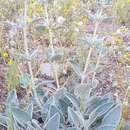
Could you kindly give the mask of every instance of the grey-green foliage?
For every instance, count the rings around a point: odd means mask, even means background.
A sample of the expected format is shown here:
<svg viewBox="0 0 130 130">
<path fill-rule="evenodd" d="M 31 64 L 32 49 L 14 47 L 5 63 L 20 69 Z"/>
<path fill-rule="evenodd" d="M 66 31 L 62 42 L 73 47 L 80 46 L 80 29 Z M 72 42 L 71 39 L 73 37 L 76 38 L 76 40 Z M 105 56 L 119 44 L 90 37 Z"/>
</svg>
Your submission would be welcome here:
<svg viewBox="0 0 130 130">
<path fill-rule="evenodd" d="M 98 3 L 105 5 L 111 5 L 112 4 L 112 0 L 97 0 Z"/>
<path fill-rule="evenodd" d="M 1 114 L 0 115 L 0 124 L 6 127 L 7 127 L 11 126 L 12 130 L 115 130 L 117 127 L 120 121 L 122 109 L 121 105 L 119 101 L 115 101 L 112 96 L 108 94 L 102 97 L 92 96 L 92 97 L 87 93 L 88 94 L 83 93 L 83 96 L 80 96 L 83 91 L 81 91 L 81 92 L 77 97 L 77 89 L 75 90 L 76 92 L 72 93 L 68 92 L 66 88 L 62 88 L 58 90 L 57 90 L 54 95 L 46 97 L 46 100 L 43 100 L 42 107 L 40 111 L 40 117 L 36 117 L 34 113 L 39 110 L 35 110 L 34 108 L 37 108 L 35 102 L 29 103 L 29 104 L 26 108 L 22 109 L 19 102 L 18 101 L 16 91 L 14 90 L 10 92 L 8 97 L 7 104 L 7 108 L 5 113 Z M 85 105 L 84 106 L 84 108 L 81 112 L 81 105 Z M 40 122 L 36 119 L 41 118 L 42 118 L 42 122 Z M 82 90 L 82 87 L 88 87 L 86 86 L 88 85 L 80 87 L 79 91 Z M 80 98 L 84 99 L 82 104 Z M 87 89 L 83 88 L 83 90 Z M 83 97 L 87 97 L 87 99 L 85 98 Z"/>
</svg>

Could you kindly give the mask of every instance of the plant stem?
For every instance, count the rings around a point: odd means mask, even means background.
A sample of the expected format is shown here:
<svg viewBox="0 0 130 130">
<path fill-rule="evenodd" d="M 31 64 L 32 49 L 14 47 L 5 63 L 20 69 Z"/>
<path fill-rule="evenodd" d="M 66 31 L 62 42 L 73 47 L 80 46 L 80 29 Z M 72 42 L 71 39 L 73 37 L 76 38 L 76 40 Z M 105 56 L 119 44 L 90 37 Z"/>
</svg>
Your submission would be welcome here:
<svg viewBox="0 0 130 130">
<path fill-rule="evenodd" d="M 44 4 L 45 12 L 47 25 L 49 33 L 49 38 L 50 46 L 52 53 L 53 55 L 54 53 L 54 49 L 53 42 L 52 31 L 50 27 L 50 22 L 48 12 L 48 8 L 47 4 Z"/>
<path fill-rule="evenodd" d="M 102 52 L 101 50 L 99 53 L 99 54 L 96 65 L 95 70 L 92 77 L 92 84 L 94 80 L 96 75 L 96 71 L 99 65 Z"/>
<path fill-rule="evenodd" d="M 27 10 L 28 6 L 27 6 L 28 4 L 27 0 L 25 0 L 24 5 L 25 9 L 24 7 L 25 11 L 24 9 L 24 33 L 23 31 L 24 37 L 24 47 L 26 54 L 27 57 L 29 57 L 29 50 L 27 38 Z M 31 79 L 31 84 L 33 88 L 34 85 L 34 80 L 32 68 L 31 61 L 28 61 L 29 73 L 30 71 Z"/>
<path fill-rule="evenodd" d="M 50 46 L 52 54 L 53 56 L 55 53 L 53 43 L 52 31 L 50 27 L 50 22 L 48 12 L 48 5 L 46 4 L 44 4 L 45 11 L 46 19 L 47 24 L 49 32 L 49 38 Z M 56 62 L 52 62 L 52 66 L 54 74 L 56 81 L 57 87 L 59 90 L 60 86 L 59 83 L 58 74 L 56 66 Z"/>
<path fill-rule="evenodd" d="M 0 43 L 0 53 L 2 49 L 2 37 L 3 25 L 2 26 L 0 32 L 0 40 L 1 38 Z"/>
<path fill-rule="evenodd" d="M 93 47 L 90 47 L 86 61 L 83 73 L 81 79 L 81 84 L 83 84 L 85 79 L 85 75 L 89 64 L 91 55 L 92 53 Z M 93 32 L 93 39 L 96 35 L 99 23 L 97 21 L 95 24 L 94 34 Z"/>
<path fill-rule="evenodd" d="M 27 57 L 29 57 L 29 50 L 27 38 L 27 20 L 28 16 L 27 18 L 28 6 L 28 1 L 26 0 L 24 2 L 24 28 L 23 32 L 24 38 L 24 47 L 26 54 Z M 31 61 L 26 62 L 28 63 L 29 71 L 31 78 L 31 87 L 30 85 L 31 92 L 32 90 L 36 99 L 36 101 L 39 107 L 41 108 L 41 104 L 39 100 L 38 99 L 35 89 L 35 85 L 34 78 L 33 74 Z"/>
<path fill-rule="evenodd" d="M 88 55 L 86 61 L 85 66 L 81 79 L 81 84 L 83 84 L 85 79 L 85 75 L 89 64 L 90 58 L 92 51 L 92 47 L 90 47 Z"/>
</svg>

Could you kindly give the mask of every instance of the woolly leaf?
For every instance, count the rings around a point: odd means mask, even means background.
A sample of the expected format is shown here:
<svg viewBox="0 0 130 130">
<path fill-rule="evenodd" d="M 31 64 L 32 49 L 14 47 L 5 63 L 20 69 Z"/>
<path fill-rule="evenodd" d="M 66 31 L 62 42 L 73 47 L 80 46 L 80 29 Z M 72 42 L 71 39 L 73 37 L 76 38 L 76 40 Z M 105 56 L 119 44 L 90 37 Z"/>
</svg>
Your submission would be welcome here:
<svg viewBox="0 0 130 130">
<path fill-rule="evenodd" d="M 59 130 L 60 124 L 60 116 L 57 112 L 55 115 L 51 117 L 45 125 L 45 129 L 48 130 Z"/>
<path fill-rule="evenodd" d="M 12 107 L 11 109 L 13 116 L 18 122 L 20 124 L 23 126 L 28 122 L 32 120 L 31 119 L 30 115 L 26 112 L 18 108 L 14 108 Z"/>
</svg>

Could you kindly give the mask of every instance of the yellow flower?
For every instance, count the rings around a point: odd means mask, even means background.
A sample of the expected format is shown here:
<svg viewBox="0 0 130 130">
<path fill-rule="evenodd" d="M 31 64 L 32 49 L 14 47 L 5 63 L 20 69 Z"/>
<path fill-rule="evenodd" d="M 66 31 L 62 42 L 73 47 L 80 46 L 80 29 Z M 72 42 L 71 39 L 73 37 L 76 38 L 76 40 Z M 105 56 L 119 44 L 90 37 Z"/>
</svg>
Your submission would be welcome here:
<svg viewBox="0 0 130 130">
<path fill-rule="evenodd" d="M 42 5 L 40 4 L 36 4 L 35 7 L 36 11 L 38 14 L 42 14 L 44 11 L 44 9 Z"/>
<path fill-rule="evenodd" d="M 115 37 L 115 40 L 116 44 L 120 44 L 119 45 L 123 43 L 123 38 L 121 37 Z"/>
<path fill-rule="evenodd" d="M 70 0 L 66 3 L 68 4 L 65 4 L 63 8 L 65 16 L 66 15 L 67 15 L 73 11 L 79 6 L 80 0 Z"/>
<path fill-rule="evenodd" d="M 40 5 L 38 2 L 34 1 L 33 2 L 29 4 L 29 11 L 28 12 L 30 17 L 37 16 L 39 16 L 43 14 L 44 12 L 44 8 L 41 3 Z"/>
<path fill-rule="evenodd" d="M 26 22 L 31 23 L 32 22 L 32 18 L 28 18 L 28 21 Z"/>
<path fill-rule="evenodd" d="M 124 26 L 122 27 L 120 27 L 117 31 L 117 33 L 128 33 L 129 29 Z"/>
<path fill-rule="evenodd" d="M 3 13 L 1 11 L 0 14 L 1 18 L 3 15 Z"/>
<path fill-rule="evenodd" d="M 74 20 L 72 24 L 74 24 L 77 28 L 77 26 L 81 26 L 87 24 L 88 20 L 89 19 L 85 16 L 80 16 L 82 17 L 77 17 L 79 18 L 75 19 L 75 22 Z"/>
<path fill-rule="evenodd" d="M 9 56 L 8 52 L 3 52 L 2 57 L 4 58 L 8 58 Z"/>
<path fill-rule="evenodd" d="M 13 64 L 13 60 L 11 58 L 8 62 L 8 65 L 12 65 Z"/>
<path fill-rule="evenodd" d="M 130 52 L 128 52 L 124 55 L 124 59 L 128 61 L 129 63 L 130 59 Z"/>
</svg>

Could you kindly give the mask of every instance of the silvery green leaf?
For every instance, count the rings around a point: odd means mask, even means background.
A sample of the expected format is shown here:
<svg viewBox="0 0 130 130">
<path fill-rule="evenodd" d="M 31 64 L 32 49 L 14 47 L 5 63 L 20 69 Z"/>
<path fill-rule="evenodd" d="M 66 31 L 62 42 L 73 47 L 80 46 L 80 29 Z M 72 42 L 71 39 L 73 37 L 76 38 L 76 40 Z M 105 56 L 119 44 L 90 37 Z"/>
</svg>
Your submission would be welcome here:
<svg viewBox="0 0 130 130">
<path fill-rule="evenodd" d="M 94 21 L 102 21 L 108 17 L 104 14 L 103 15 L 103 10 L 102 9 L 100 10 L 96 10 L 98 11 L 94 14 L 89 13 L 91 12 L 88 13 L 90 19 Z"/>
<path fill-rule="evenodd" d="M 92 90 L 91 86 L 90 86 L 86 84 L 82 84 L 84 85 L 78 84 L 80 85 L 77 85 L 74 91 L 75 95 L 80 99 L 80 110 L 84 111 L 86 108 L 86 103 L 89 99 L 90 98 L 90 94 Z"/>
<path fill-rule="evenodd" d="M 112 0 L 97 0 L 97 2 L 103 5 L 111 5 L 112 4 Z"/>
<path fill-rule="evenodd" d="M 52 0 L 38 0 L 39 3 L 44 4 L 52 3 L 54 1 Z"/>
<path fill-rule="evenodd" d="M 43 80 L 45 81 L 41 80 L 43 81 L 37 80 L 40 82 L 35 85 L 38 87 L 44 85 L 49 85 L 47 86 L 55 90 L 56 89 L 55 86 L 51 85 L 56 81 L 54 80 Z"/>
<path fill-rule="evenodd" d="M 55 61 L 60 61 L 62 59 L 62 55 L 58 54 L 54 54 L 56 55 L 51 56 L 50 59 L 52 62 Z"/>
<path fill-rule="evenodd" d="M 80 108 L 80 103 L 78 99 L 73 95 L 69 93 L 65 93 L 65 95 L 73 105 L 78 111 Z"/>
<path fill-rule="evenodd" d="M 72 126 L 75 126 L 77 128 L 82 128 L 84 125 L 84 120 L 82 114 L 78 111 L 74 111 L 73 109 L 69 107 L 68 110 L 68 119 Z"/>
<path fill-rule="evenodd" d="M 74 93 L 76 96 L 81 98 L 82 99 L 88 99 L 88 98 L 90 95 L 90 88 L 91 90 L 90 86 L 87 86 L 87 84 L 82 84 L 84 85 L 78 84 L 80 85 L 77 85 L 74 91 Z"/>
<path fill-rule="evenodd" d="M 103 125 L 105 126 L 101 126 L 97 128 L 95 129 L 97 130 L 115 130 L 116 128 L 114 126 L 110 125 Z"/>
<path fill-rule="evenodd" d="M 106 37 L 98 37 L 97 35 L 95 36 L 91 35 L 87 35 L 80 40 L 84 41 L 84 44 L 87 44 L 89 46 L 93 46 L 97 47 L 95 48 L 100 47 L 100 50 L 102 45 L 104 41 L 104 38 Z"/>
<path fill-rule="evenodd" d="M 57 113 L 61 114 L 60 115 L 60 117 L 62 124 L 64 121 L 64 117 L 62 111 L 60 109 L 53 105 L 50 105 L 50 108 L 48 114 L 48 118 L 47 116 L 48 119 L 55 115 Z"/>
<path fill-rule="evenodd" d="M 19 55 L 22 60 L 31 61 L 31 59 L 30 55 L 28 55 L 24 53 L 25 54 L 21 54 Z"/>
<path fill-rule="evenodd" d="M 96 108 L 100 105 L 102 105 L 113 101 L 114 103 L 113 99 L 110 94 L 107 94 L 102 97 L 99 97 L 95 96 L 91 97 L 87 103 L 87 113 L 89 113 L 89 114 Z"/>
<path fill-rule="evenodd" d="M 100 82 L 96 79 L 94 79 L 92 83 L 92 81 L 88 82 L 88 85 L 92 86 L 90 87 L 92 88 L 96 88 L 99 83 Z"/>
<path fill-rule="evenodd" d="M 106 56 L 109 52 L 108 48 L 104 47 L 102 47 L 102 50 L 100 50 L 102 54 L 101 57 L 102 57 Z"/>
<path fill-rule="evenodd" d="M 27 130 L 36 130 L 34 127 L 29 126 L 28 125 Z"/>
<path fill-rule="evenodd" d="M 57 50 L 55 49 L 53 53 L 52 50 L 49 49 L 47 52 L 47 57 L 51 62 L 56 61 L 60 61 L 62 58 L 64 54 L 63 53 L 61 50 Z"/>
<path fill-rule="evenodd" d="M 51 117 L 45 125 L 44 128 L 47 130 L 59 130 L 60 124 L 60 116 L 57 112 L 55 115 Z"/>
<path fill-rule="evenodd" d="M 7 127 L 7 125 L 8 117 L 4 116 L 5 115 L 0 114 L 0 124 L 5 127 Z"/>
<path fill-rule="evenodd" d="M 72 67 L 75 73 L 80 77 L 81 77 L 82 73 L 81 72 L 81 68 L 79 64 L 72 60 L 69 60 L 68 62 Z"/>
<path fill-rule="evenodd" d="M 30 75 L 26 73 L 27 74 L 23 74 L 20 78 L 20 83 L 22 88 L 27 88 L 30 83 L 30 79 L 31 79 Z"/>
<path fill-rule="evenodd" d="M 18 123 L 22 125 L 23 126 L 26 124 L 28 124 L 26 123 L 32 120 L 29 114 L 26 112 L 18 108 L 12 107 L 11 110 L 12 113 L 14 118 L 18 121 Z"/>
<path fill-rule="evenodd" d="M 36 129 L 33 125 L 32 127 L 32 123 L 30 122 L 28 122 L 27 125 L 27 130 L 36 130 Z"/>
<path fill-rule="evenodd" d="M 38 97 L 38 94 L 36 88 L 33 88 L 33 94 L 32 99 L 33 103 L 36 103 L 41 109 L 42 107 L 42 103 L 40 102 L 42 102 L 40 97 Z M 35 86 L 34 85 L 34 87 L 35 87 Z"/>
<path fill-rule="evenodd" d="M 68 109 L 69 105 L 71 108 L 72 106 L 71 102 L 66 99 L 68 98 L 62 98 L 64 99 L 60 99 L 59 102 L 59 106 L 58 106 L 60 110 L 61 110 L 64 115 L 64 117 L 67 117 L 68 113 Z"/>
<path fill-rule="evenodd" d="M 36 49 L 32 51 L 30 55 L 30 59 L 32 60 L 36 58 L 38 51 L 38 49 Z"/>
<path fill-rule="evenodd" d="M 109 102 L 113 101 L 113 97 L 111 93 L 108 93 L 101 97 L 102 100 L 100 101 L 102 101 L 106 100 L 104 101 Z"/>
<path fill-rule="evenodd" d="M 117 105 L 108 112 L 104 117 L 102 121 L 102 125 L 110 125 L 108 124 L 115 126 L 116 129 L 120 121 L 122 114 L 122 106 L 123 105 L 119 104 Z"/>
<path fill-rule="evenodd" d="M 17 97 L 16 90 L 11 90 L 8 95 L 7 100 L 7 109 L 10 109 L 11 106 L 18 106 L 19 104 L 18 98 Z"/>
<path fill-rule="evenodd" d="M 49 98 L 48 98 L 46 102 L 43 104 L 41 114 L 42 112 L 42 120 L 45 121 L 47 117 L 47 115 L 49 111 L 50 105 L 52 102 L 53 98 L 51 97 Z"/>
<path fill-rule="evenodd" d="M 20 128 L 17 122 L 15 120 L 14 122 L 14 130 L 20 130 Z"/>
<path fill-rule="evenodd" d="M 97 121 L 95 120 L 102 119 L 105 114 L 113 107 L 114 107 L 115 104 L 112 102 L 108 103 L 105 104 L 101 105 L 100 105 L 90 114 L 89 119 L 89 126 L 90 126 L 95 122 Z"/>
<path fill-rule="evenodd" d="M 23 53 L 19 54 L 20 58 L 28 61 L 32 61 L 33 60 L 37 57 L 38 49 L 34 49 L 36 50 L 31 50 L 31 53 L 30 51 L 28 55 L 25 53 Z"/>
<path fill-rule="evenodd" d="M 58 106 L 59 100 L 63 98 L 65 93 L 67 92 L 66 88 L 59 88 L 61 89 L 57 90 L 54 96 L 55 105 L 56 103 Z"/>
<path fill-rule="evenodd" d="M 42 25 L 39 25 L 35 27 L 35 31 L 36 35 L 39 35 L 37 36 L 42 35 L 44 34 L 48 32 L 46 31 L 48 31 L 46 26 Z"/>
<path fill-rule="evenodd" d="M 28 116 L 29 114 L 31 119 L 32 119 L 33 113 L 33 103 L 31 103 L 31 105 L 30 103 L 27 109 Z"/>
<path fill-rule="evenodd" d="M 21 29 L 24 27 L 20 25 L 20 24 L 6 20 L 7 21 L 1 21 L 0 24 L 3 24 L 11 28 L 13 27 Z"/>
<path fill-rule="evenodd" d="M 38 123 L 37 120 L 33 119 L 32 122 L 32 123 L 36 130 L 43 130 Z"/>
<path fill-rule="evenodd" d="M 69 127 L 71 128 L 67 128 L 66 130 L 81 130 L 79 128 L 73 127 Z"/>
<path fill-rule="evenodd" d="M 42 97 L 45 96 L 45 93 L 42 88 L 38 87 L 40 88 L 37 87 L 36 89 L 37 95 L 38 97 Z"/>
<path fill-rule="evenodd" d="M 85 112 L 84 115 L 87 116 L 98 106 L 101 99 L 100 97 L 94 96 L 90 98 L 88 102 L 87 100 L 86 107 L 87 107 Z"/>
</svg>

